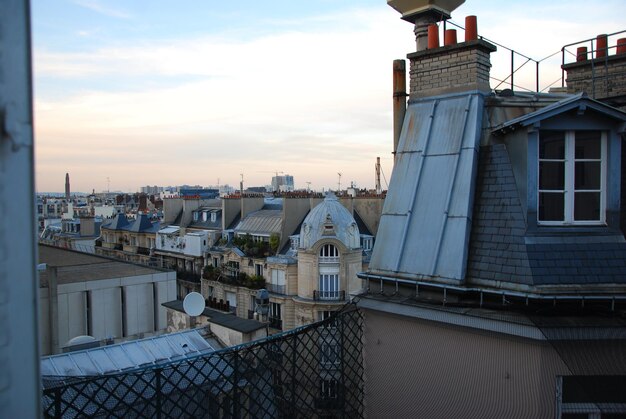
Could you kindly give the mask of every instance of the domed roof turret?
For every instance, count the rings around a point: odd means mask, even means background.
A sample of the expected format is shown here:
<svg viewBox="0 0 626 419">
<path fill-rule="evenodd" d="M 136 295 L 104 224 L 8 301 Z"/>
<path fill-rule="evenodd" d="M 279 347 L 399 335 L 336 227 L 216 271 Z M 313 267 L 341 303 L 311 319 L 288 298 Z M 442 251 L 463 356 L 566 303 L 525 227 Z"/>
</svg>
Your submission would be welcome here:
<svg viewBox="0 0 626 419">
<path fill-rule="evenodd" d="M 344 245 L 350 249 L 356 249 L 360 247 L 360 237 L 358 227 L 355 220 L 348 210 L 340 203 L 334 194 L 329 193 L 322 202 L 312 209 L 303 221 L 300 233 L 299 248 L 304 249 L 310 248 L 319 240 L 325 238 L 335 238 L 341 241 Z"/>
</svg>

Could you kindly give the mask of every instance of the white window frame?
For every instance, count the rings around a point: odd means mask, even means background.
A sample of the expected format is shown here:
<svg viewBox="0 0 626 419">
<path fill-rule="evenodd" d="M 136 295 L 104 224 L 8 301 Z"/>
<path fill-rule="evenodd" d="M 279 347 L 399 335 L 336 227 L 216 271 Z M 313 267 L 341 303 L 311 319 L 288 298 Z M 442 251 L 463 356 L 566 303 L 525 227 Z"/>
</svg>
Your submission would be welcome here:
<svg viewBox="0 0 626 419">
<path fill-rule="evenodd" d="M 340 299 L 341 287 L 339 273 L 320 273 L 319 278 L 319 292 L 320 300 L 336 300 Z"/>
<path fill-rule="evenodd" d="M 541 133 L 540 135 L 537 159 L 539 163 L 537 166 L 537 224 L 544 226 L 583 225 L 606 225 L 606 189 L 607 153 L 607 135 L 606 131 L 601 131 L 601 152 L 600 163 L 601 167 L 600 196 L 600 220 L 574 220 L 574 208 L 575 192 L 585 192 L 588 190 L 581 190 L 575 191 L 575 162 L 596 161 L 598 159 L 575 159 L 575 132 L 584 132 L 581 130 L 571 130 L 569 131 L 564 131 L 565 145 L 565 152 L 564 159 L 543 159 L 539 158 L 540 147 L 541 143 Z M 565 179 L 564 186 L 564 219 L 561 221 L 548 221 L 539 219 L 540 193 L 553 191 L 539 189 L 540 174 L 539 174 L 541 162 L 564 162 Z M 597 192 L 597 190 L 589 190 L 589 192 Z"/>
</svg>

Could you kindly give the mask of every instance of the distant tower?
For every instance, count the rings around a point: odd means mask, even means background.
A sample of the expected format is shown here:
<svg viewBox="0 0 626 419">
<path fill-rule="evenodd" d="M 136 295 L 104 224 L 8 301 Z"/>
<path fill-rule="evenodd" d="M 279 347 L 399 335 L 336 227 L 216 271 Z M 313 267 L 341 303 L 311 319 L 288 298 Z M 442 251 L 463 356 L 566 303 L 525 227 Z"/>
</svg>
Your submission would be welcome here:
<svg viewBox="0 0 626 419">
<path fill-rule="evenodd" d="M 70 186 L 69 173 L 66 173 L 65 182 L 65 199 L 69 201 L 70 197 Z"/>
</svg>

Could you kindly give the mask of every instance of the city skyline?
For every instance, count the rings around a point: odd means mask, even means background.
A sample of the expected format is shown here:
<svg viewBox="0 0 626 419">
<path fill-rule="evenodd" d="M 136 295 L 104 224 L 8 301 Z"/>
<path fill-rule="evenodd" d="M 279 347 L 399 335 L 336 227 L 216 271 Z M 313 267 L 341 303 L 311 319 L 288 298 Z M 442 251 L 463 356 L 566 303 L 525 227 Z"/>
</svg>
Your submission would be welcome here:
<svg viewBox="0 0 626 419">
<path fill-rule="evenodd" d="M 300 4 L 240 2 L 235 4 L 188 3 L 184 10 L 167 2 L 137 2 L 77 0 L 52 4 L 38 0 L 32 4 L 35 96 L 36 190 L 53 192 L 62 190 L 65 172 L 72 176 L 72 191 L 111 190 L 134 192 L 144 185 L 217 184 L 239 185 L 241 172 L 246 186 L 269 185 L 273 171 L 294 175 L 295 188 L 336 189 L 340 172 L 342 187 L 354 181 L 359 188 L 373 188 L 375 157 L 380 157 L 387 183 L 392 172 L 391 62 L 415 50 L 412 24 L 404 22 L 383 0 L 333 2 L 322 0 Z M 545 6 L 536 1 L 503 5 L 496 1 L 468 1 L 452 14 L 452 21 L 462 25 L 466 14 L 478 15 L 478 33 L 537 60 L 559 50 L 564 44 L 624 29 L 619 20 L 626 10 L 621 2 L 605 2 L 592 8 L 582 2 L 553 2 Z M 560 54 L 542 67 L 542 89 L 560 76 Z M 493 55 L 494 70 L 507 65 L 508 53 Z M 515 84 L 529 82 L 521 72 Z"/>
</svg>

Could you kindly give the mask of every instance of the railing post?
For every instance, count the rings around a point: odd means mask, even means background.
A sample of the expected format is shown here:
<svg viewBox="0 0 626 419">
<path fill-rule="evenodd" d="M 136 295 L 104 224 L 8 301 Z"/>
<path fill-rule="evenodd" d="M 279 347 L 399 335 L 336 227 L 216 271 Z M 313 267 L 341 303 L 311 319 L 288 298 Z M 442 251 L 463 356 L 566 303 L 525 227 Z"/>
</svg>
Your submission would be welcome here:
<svg viewBox="0 0 626 419">
<path fill-rule="evenodd" d="M 536 92 L 539 93 L 539 61 L 536 61 Z"/>
<path fill-rule="evenodd" d="M 234 352 L 234 374 L 233 372 L 234 377 L 233 390 L 233 417 L 236 419 L 240 419 L 240 415 L 239 408 L 240 410 L 239 401 L 239 357 L 238 352 Z"/>
<path fill-rule="evenodd" d="M 162 417 L 162 393 L 161 372 L 162 368 L 157 368 L 156 370 L 155 368 L 156 380 L 156 390 L 155 388 L 156 396 L 156 418 L 159 419 Z"/>
<path fill-rule="evenodd" d="M 511 89 L 513 92 L 514 88 L 514 55 L 515 53 L 512 49 L 511 52 Z"/>
</svg>

